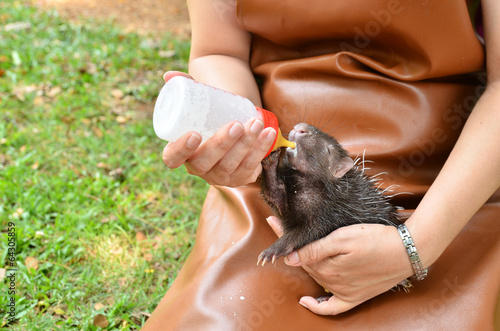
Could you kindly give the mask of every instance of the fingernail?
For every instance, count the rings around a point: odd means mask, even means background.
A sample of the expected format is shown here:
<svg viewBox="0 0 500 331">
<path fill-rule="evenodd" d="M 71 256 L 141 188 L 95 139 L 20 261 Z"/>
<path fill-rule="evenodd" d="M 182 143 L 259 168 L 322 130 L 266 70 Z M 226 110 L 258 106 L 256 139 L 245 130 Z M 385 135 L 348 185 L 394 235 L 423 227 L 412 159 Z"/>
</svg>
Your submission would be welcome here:
<svg viewBox="0 0 500 331">
<path fill-rule="evenodd" d="M 276 137 L 276 131 L 273 129 L 271 129 L 267 135 L 265 139 L 266 139 L 266 142 L 270 142 L 268 143 L 274 142 L 274 141 Z"/>
<path fill-rule="evenodd" d="M 257 121 L 256 119 L 250 128 L 250 131 L 255 134 L 259 133 L 264 127 L 264 123 L 261 120 L 257 119 Z"/>
<path fill-rule="evenodd" d="M 229 131 L 229 136 L 232 138 L 236 138 L 241 135 L 241 134 L 244 130 L 244 126 L 240 123 L 235 123 L 231 128 Z"/>
<path fill-rule="evenodd" d="M 188 139 L 186 143 L 186 145 L 187 147 L 193 149 L 191 148 L 196 148 L 201 142 L 201 138 L 197 135 L 196 134 L 192 134 Z"/>
<path fill-rule="evenodd" d="M 298 253 L 295 251 L 291 253 L 284 259 L 286 264 L 290 266 L 294 266 L 299 264 L 300 263 L 300 259 Z"/>
<path fill-rule="evenodd" d="M 299 301 L 299 304 L 308 309 L 309 309 L 307 305 L 301 301 Z"/>
<path fill-rule="evenodd" d="M 276 227 L 276 223 L 271 217 L 267 217 L 269 218 L 266 218 L 266 220 L 269 226 L 274 229 Z"/>
</svg>

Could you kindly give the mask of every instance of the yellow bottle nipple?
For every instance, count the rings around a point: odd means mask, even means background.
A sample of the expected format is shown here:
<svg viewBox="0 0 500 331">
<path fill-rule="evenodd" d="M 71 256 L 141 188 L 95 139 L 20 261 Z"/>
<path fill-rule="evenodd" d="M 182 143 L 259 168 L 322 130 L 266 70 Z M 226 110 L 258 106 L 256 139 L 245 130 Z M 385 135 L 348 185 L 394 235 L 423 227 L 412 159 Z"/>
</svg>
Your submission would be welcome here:
<svg viewBox="0 0 500 331">
<path fill-rule="evenodd" d="M 273 146 L 273 151 L 281 147 L 286 147 L 295 148 L 296 146 L 297 145 L 293 142 L 287 140 L 282 136 L 281 131 L 279 128 L 277 135 L 278 135 L 277 138 L 274 148 Z"/>
</svg>

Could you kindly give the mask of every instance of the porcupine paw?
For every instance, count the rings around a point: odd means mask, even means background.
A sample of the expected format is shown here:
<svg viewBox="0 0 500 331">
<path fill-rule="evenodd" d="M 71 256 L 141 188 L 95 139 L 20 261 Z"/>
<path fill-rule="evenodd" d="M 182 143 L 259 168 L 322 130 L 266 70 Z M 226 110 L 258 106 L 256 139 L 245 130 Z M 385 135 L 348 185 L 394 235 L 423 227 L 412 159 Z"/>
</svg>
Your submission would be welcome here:
<svg viewBox="0 0 500 331">
<path fill-rule="evenodd" d="M 258 258 L 257 265 L 261 265 L 264 266 L 267 262 L 271 262 L 273 265 L 275 262 L 280 256 L 273 252 L 268 249 L 266 249 L 260 254 Z"/>
<path fill-rule="evenodd" d="M 257 265 L 262 265 L 263 267 L 266 263 L 270 262 L 274 264 L 276 260 L 283 256 L 284 256 L 288 255 L 291 251 L 281 247 L 278 245 L 273 244 L 273 245 L 268 248 L 265 250 L 259 255 Z"/>
<path fill-rule="evenodd" d="M 331 298 L 332 295 L 324 295 L 326 296 L 321 296 L 316 298 L 317 302 L 320 303 L 327 301 Z"/>
<path fill-rule="evenodd" d="M 279 150 L 273 152 L 262 161 L 262 167 L 266 170 L 274 168 L 276 168 L 277 165 L 279 161 L 280 154 Z"/>
</svg>

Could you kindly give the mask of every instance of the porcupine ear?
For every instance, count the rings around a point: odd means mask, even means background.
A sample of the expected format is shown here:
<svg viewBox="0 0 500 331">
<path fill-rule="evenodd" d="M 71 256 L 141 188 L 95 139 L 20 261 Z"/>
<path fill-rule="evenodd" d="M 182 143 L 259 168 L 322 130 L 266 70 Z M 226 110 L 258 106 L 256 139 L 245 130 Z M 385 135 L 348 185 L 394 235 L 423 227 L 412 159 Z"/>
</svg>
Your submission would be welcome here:
<svg viewBox="0 0 500 331">
<path fill-rule="evenodd" d="M 350 157 L 346 156 L 344 157 L 342 157 L 342 158 L 337 165 L 336 170 L 332 171 L 334 176 L 337 178 L 340 178 L 344 176 L 348 171 L 352 169 L 354 165 L 354 162 Z"/>
</svg>

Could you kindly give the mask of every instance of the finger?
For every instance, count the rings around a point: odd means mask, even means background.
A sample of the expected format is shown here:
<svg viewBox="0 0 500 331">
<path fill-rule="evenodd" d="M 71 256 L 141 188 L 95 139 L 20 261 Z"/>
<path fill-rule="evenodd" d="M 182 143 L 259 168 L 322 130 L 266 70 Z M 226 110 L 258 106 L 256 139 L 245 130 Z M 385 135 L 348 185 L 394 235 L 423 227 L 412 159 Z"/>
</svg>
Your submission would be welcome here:
<svg viewBox="0 0 500 331">
<path fill-rule="evenodd" d="M 189 74 L 183 72 L 177 71 L 167 71 L 163 76 L 164 81 L 166 82 L 170 79 L 177 76 L 180 76 L 188 78 L 193 79 Z"/>
<path fill-rule="evenodd" d="M 318 240 L 314 241 L 303 247 L 295 251 L 288 255 L 285 259 L 285 263 L 290 266 L 303 266 L 311 264 L 316 263 L 326 258 L 336 256 L 344 253 L 343 248 L 341 241 L 336 238 L 335 231 L 327 236 Z"/>
<path fill-rule="evenodd" d="M 254 183 L 260 175 L 260 174 L 262 171 L 262 165 L 259 163 L 257 167 L 254 171 L 254 172 L 248 179 L 248 183 Z"/>
<path fill-rule="evenodd" d="M 252 145 L 247 143 L 246 147 L 239 144 L 239 142 L 233 146 L 233 147 L 219 164 L 213 168 L 213 179 L 217 179 L 217 181 L 223 181 L 224 178 L 229 178 L 231 183 L 234 185 L 242 185 L 255 182 L 262 171 L 261 163 L 267 152 L 271 147 L 274 141 L 276 135 L 274 129 L 270 128 L 266 128 L 260 133 L 259 138 L 255 141 L 254 139 Z"/>
<path fill-rule="evenodd" d="M 220 129 L 200 147 L 188 162 L 187 167 L 190 172 L 194 174 L 201 175 L 205 174 L 211 170 L 222 158 L 235 143 L 244 132 L 244 126 L 238 122 L 230 122 Z"/>
<path fill-rule="evenodd" d="M 348 311 L 363 302 L 348 302 L 341 299 L 334 295 L 333 294 L 328 301 L 324 301 L 320 303 L 314 298 L 309 296 L 302 297 L 299 302 L 300 304 L 314 313 L 320 315 L 336 315 Z"/>
<path fill-rule="evenodd" d="M 241 162 L 240 169 L 246 171 L 251 171 L 253 172 L 255 168 L 259 166 L 266 155 L 271 148 L 277 135 L 276 131 L 272 128 L 265 128 L 261 133 L 251 149 L 249 151 L 244 160 Z"/>
<path fill-rule="evenodd" d="M 280 219 L 274 216 L 271 216 L 266 219 L 266 220 L 278 237 L 281 237 L 283 234 L 283 230 L 282 228 Z"/>
<path fill-rule="evenodd" d="M 181 137 L 177 141 L 168 143 L 165 147 L 163 151 L 163 160 L 166 165 L 172 169 L 179 167 L 186 162 L 187 159 L 191 157 L 197 148 L 201 144 L 202 138 L 198 133 L 194 132 L 190 132 Z"/>
<path fill-rule="evenodd" d="M 214 170 L 216 176 L 227 176 L 231 174 L 239 167 L 241 162 L 254 147 L 254 145 L 260 134 L 264 128 L 264 124 L 262 120 L 256 118 L 249 121 L 244 124 L 244 134 L 224 156 L 219 162 L 217 167 Z M 247 172 L 253 173 L 258 165 L 255 165 L 252 169 L 248 169 Z M 249 177 L 248 173 L 244 176 Z"/>
</svg>

